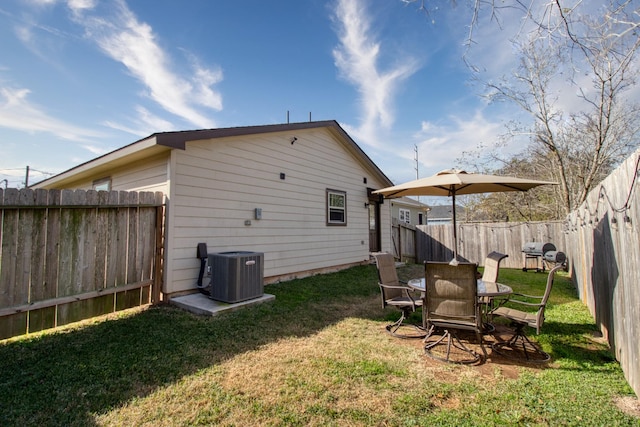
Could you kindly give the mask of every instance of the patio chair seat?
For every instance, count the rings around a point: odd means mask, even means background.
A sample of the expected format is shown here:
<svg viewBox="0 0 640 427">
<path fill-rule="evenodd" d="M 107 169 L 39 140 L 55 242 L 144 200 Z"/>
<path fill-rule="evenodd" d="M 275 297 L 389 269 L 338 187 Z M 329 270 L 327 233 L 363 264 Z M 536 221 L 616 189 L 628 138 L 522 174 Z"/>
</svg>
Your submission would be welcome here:
<svg viewBox="0 0 640 427">
<path fill-rule="evenodd" d="M 526 325 L 531 327 L 536 328 L 537 313 L 526 312 L 508 307 L 500 307 L 495 310 L 491 314 L 501 316 L 511 320 L 514 322 L 522 323 Z"/>
<path fill-rule="evenodd" d="M 443 329 L 453 328 L 457 329 L 464 330 L 474 331 L 477 325 L 475 320 L 451 320 L 445 319 L 439 318 L 441 319 L 432 319 L 430 323 L 437 323 L 438 326 Z"/>
<path fill-rule="evenodd" d="M 421 305 L 420 301 L 407 297 L 396 297 L 394 298 L 386 299 L 386 304 L 389 305 L 402 307 L 403 306 L 411 305 L 415 303 L 417 305 Z"/>
</svg>

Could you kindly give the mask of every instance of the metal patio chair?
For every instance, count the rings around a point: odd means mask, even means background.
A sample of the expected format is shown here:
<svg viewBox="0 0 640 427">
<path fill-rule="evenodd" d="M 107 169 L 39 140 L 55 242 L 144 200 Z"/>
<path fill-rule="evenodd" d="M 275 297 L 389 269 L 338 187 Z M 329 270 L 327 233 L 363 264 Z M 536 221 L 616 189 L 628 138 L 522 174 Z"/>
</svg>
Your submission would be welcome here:
<svg viewBox="0 0 640 427">
<path fill-rule="evenodd" d="M 424 311 L 428 333 L 424 340 L 425 346 L 425 352 L 428 356 L 451 363 L 472 364 L 485 361 L 487 355 L 484 347 L 482 335 L 483 328 L 480 307 L 477 296 L 477 280 L 476 276 L 477 264 L 471 263 L 459 263 L 453 266 L 448 263 L 438 262 L 426 262 L 425 267 L 425 287 L 426 293 Z M 467 346 L 460 338 L 461 332 L 474 333 L 482 351 L 482 355 Z"/>
<path fill-rule="evenodd" d="M 393 306 L 401 310 L 401 317 L 396 321 L 386 326 L 386 330 L 392 335 L 399 338 L 424 338 L 426 335 L 424 328 L 419 325 L 408 322 L 408 317 L 424 304 L 420 296 L 414 296 L 414 290 L 399 280 L 396 269 L 393 255 L 386 253 L 374 254 L 378 271 L 379 283 L 382 299 L 382 305 L 383 309 L 387 306 Z"/>
<path fill-rule="evenodd" d="M 509 255 L 500 253 L 501 252 L 492 251 L 486 256 L 484 263 L 484 269 L 482 277 L 482 280 L 486 282 L 497 282 L 498 280 L 500 262 Z"/>
<path fill-rule="evenodd" d="M 528 326 L 536 329 L 536 333 L 539 334 L 545 319 L 544 314 L 552 288 L 555 274 L 559 269 L 564 268 L 564 265 L 560 264 L 552 268 L 549 272 L 544 295 L 540 296 L 536 296 L 514 293 L 511 295 L 520 297 L 522 299 L 516 299 L 510 298 L 508 302 L 510 304 L 514 303 L 523 307 L 527 307 L 536 311 L 524 311 L 505 306 L 499 307 L 492 311 L 492 315 L 501 316 L 511 321 L 511 325 L 514 327 L 512 336 L 508 340 L 497 342 L 492 344 L 492 349 L 501 355 L 512 358 L 523 359 L 530 362 L 544 363 L 550 360 L 551 356 L 530 340 L 525 333 L 525 328 Z"/>
<path fill-rule="evenodd" d="M 500 264 L 503 259 L 509 256 L 508 255 L 495 251 L 491 251 L 486 257 L 484 263 L 484 270 L 481 279 L 484 282 L 490 282 L 497 283 L 498 281 Z M 494 298 L 490 297 L 480 297 L 479 302 L 484 305 L 484 313 L 490 313 L 493 308 Z M 493 332 L 494 328 L 489 319 L 486 319 L 485 326 L 485 332 Z"/>
</svg>

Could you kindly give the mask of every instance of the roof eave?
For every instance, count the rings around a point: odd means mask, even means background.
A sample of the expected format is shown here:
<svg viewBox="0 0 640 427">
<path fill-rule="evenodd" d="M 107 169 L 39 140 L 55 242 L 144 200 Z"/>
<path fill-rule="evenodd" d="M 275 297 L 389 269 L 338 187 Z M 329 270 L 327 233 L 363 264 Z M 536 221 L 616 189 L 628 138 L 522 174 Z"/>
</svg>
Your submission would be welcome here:
<svg viewBox="0 0 640 427">
<path fill-rule="evenodd" d="M 162 146 L 160 150 L 154 150 L 153 148 L 158 146 L 155 136 L 151 136 L 105 154 L 96 158 L 90 160 L 52 177 L 46 179 L 30 186 L 32 188 L 51 188 L 72 180 L 75 181 L 82 178 L 84 174 L 93 174 L 99 167 L 107 165 L 129 156 L 146 151 L 162 151 L 168 149 Z"/>
</svg>

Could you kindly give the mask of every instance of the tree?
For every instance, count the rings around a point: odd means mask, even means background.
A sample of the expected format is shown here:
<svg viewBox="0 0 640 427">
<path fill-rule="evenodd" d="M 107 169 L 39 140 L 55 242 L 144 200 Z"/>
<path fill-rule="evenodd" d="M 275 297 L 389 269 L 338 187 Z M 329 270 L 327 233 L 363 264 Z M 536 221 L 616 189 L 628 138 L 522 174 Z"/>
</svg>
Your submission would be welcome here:
<svg viewBox="0 0 640 427">
<path fill-rule="evenodd" d="M 541 186 L 525 192 L 516 192 L 496 193 L 468 196 L 467 202 L 468 221 L 496 221 L 500 222 L 519 221 L 540 221 L 563 218 L 565 214 L 563 209 L 556 203 L 558 190 L 555 186 Z M 537 166 L 530 159 L 515 157 L 511 157 L 500 170 L 502 174 L 512 176 L 523 176 L 537 178 Z"/>
<path fill-rule="evenodd" d="M 525 40 L 520 40 L 518 44 L 520 59 L 517 69 L 509 76 L 498 82 L 487 82 L 488 96 L 492 101 L 507 101 L 515 104 L 531 118 L 532 122 L 511 127 L 510 135 L 528 134 L 531 142 L 524 152 L 538 176 L 560 182 L 558 203 L 566 214 L 586 200 L 588 192 L 637 146 L 640 127 L 640 105 L 627 95 L 637 82 L 637 59 L 640 42 L 637 31 L 640 25 L 638 11 L 630 8 L 630 1 L 619 4 L 611 2 L 601 16 L 573 14 L 559 6 L 557 0 L 558 8 L 557 17 L 562 24 L 555 27 L 553 37 L 549 36 L 548 27 L 540 27 Z M 575 91 L 578 108 L 566 110 L 559 101 L 562 85 Z"/>
<path fill-rule="evenodd" d="M 492 150 L 482 149 L 490 155 L 480 156 L 476 153 L 466 153 L 462 160 L 468 163 L 473 157 L 474 167 L 500 174 L 515 170 L 521 175 L 557 181 L 560 185 L 552 194 L 545 188 L 533 190 L 531 198 L 544 193 L 537 203 L 545 201 L 552 205 L 537 209 L 559 218 L 565 216 L 584 201 L 589 193 L 614 167 L 637 147 L 640 130 L 640 107 L 631 92 L 637 86 L 640 13 L 637 0 L 610 0 L 605 4 L 575 0 L 550 0 L 543 2 L 536 0 L 470 0 L 471 11 L 467 47 L 472 49 L 481 11 L 488 12 L 491 21 L 501 25 L 501 13 L 506 9 L 519 11 L 523 19 L 519 32 L 512 42 L 520 59 L 514 71 L 497 81 L 484 81 L 488 99 L 494 102 L 508 102 L 517 106 L 529 119 L 511 122 L 504 137 Z M 490 195 L 484 205 L 498 215 L 528 217 L 524 212 L 519 212 L 513 200 L 521 195 Z M 526 146 L 517 155 L 504 158 L 496 147 L 522 140 L 524 136 L 529 138 Z M 419 9 L 431 15 L 442 1 L 402 0 L 406 3 L 419 3 Z M 501 197 L 512 201 L 511 205 L 497 202 Z M 468 64 L 473 71 L 480 70 L 475 64 Z"/>
</svg>

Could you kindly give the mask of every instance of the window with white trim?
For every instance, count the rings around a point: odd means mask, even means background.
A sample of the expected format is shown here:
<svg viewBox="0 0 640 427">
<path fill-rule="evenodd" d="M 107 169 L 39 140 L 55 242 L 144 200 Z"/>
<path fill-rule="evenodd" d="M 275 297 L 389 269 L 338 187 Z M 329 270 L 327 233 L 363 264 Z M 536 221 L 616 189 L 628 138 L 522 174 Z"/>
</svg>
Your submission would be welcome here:
<svg viewBox="0 0 640 427">
<path fill-rule="evenodd" d="M 326 193 L 327 197 L 327 225 L 347 225 L 346 212 L 346 192 L 342 191 L 327 189 Z"/>
<path fill-rule="evenodd" d="M 107 178 L 103 178 L 93 181 L 92 185 L 92 189 L 98 191 L 110 191 L 111 189 L 111 178 L 109 177 L 105 177 Z"/>
<path fill-rule="evenodd" d="M 411 223 L 411 215 L 410 210 L 401 208 L 399 208 L 399 221 L 402 222 L 409 224 Z"/>
</svg>

